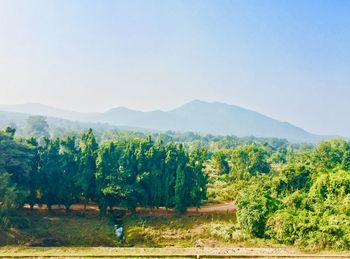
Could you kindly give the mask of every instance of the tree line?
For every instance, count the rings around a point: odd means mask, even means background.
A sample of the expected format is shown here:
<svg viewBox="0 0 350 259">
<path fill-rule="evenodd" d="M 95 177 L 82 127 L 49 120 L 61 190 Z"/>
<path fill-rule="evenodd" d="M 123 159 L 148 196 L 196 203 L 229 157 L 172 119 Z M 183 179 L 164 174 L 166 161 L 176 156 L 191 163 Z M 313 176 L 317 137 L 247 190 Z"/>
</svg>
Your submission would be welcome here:
<svg viewBox="0 0 350 259">
<path fill-rule="evenodd" d="M 20 207 L 28 203 L 32 208 L 35 204 L 46 205 L 50 209 L 54 204 L 64 205 L 68 211 L 74 203 L 96 202 L 103 214 L 115 206 L 125 207 L 131 210 L 135 210 L 136 206 L 155 207 L 164 207 L 174 209 L 179 212 L 184 212 L 188 206 L 199 206 L 206 197 L 206 191 L 207 175 L 202 171 L 207 156 L 206 149 L 196 149 L 189 151 L 181 144 L 169 143 L 165 145 L 162 141 L 155 141 L 150 137 L 125 139 L 98 144 L 91 129 L 84 133 L 81 138 L 69 137 L 62 139 L 37 138 L 19 139 L 15 138 L 16 129 L 9 127 L 0 133 L 0 213 L 13 207 Z"/>
</svg>

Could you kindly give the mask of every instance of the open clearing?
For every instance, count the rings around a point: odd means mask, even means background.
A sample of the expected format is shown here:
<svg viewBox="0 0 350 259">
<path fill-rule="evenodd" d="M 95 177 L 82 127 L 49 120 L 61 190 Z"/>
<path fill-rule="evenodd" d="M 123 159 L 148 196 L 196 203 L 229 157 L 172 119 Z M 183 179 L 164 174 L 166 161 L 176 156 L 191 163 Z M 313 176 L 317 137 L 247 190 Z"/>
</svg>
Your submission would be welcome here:
<svg viewBox="0 0 350 259">
<path fill-rule="evenodd" d="M 0 231 L 0 244 L 7 244 L 7 246 L 0 246 L 0 258 L 22 258 L 26 257 L 51 258 L 91 258 L 95 257 L 104 258 L 236 258 L 350 258 L 350 254 L 337 252 L 308 253 L 286 246 L 259 239 L 245 239 L 241 232 L 231 232 L 233 236 L 227 236 L 225 231 L 230 230 L 236 222 L 234 205 L 229 203 L 204 206 L 197 212 L 195 208 L 191 208 L 186 215 L 175 215 L 161 208 L 150 210 L 140 208 L 136 214 L 128 216 L 123 220 L 126 239 L 123 243 L 116 241 L 113 231 L 113 219 L 99 216 L 96 206 L 90 204 L 86 215 L 82 214 L 82 205 L 74 205 L 72 211 L 68 213 L 58 207 L 50 212 L 43 208 L 34 210 L 24 209 L 18 212 L 13 219 L 17 226 L 7 233 L 7 241 Z"/>
</svg>

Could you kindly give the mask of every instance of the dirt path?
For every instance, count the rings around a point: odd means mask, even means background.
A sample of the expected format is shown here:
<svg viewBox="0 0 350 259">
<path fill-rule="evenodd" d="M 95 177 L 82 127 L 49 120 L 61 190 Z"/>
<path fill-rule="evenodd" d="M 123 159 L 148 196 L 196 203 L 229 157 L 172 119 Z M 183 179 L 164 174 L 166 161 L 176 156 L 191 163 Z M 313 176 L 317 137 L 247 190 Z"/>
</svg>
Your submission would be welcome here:
<svg viewBox="0 0 350 259">
<path fill-rule="evenodd" d="M 192 207 L 188 208 L 186 214 L 190 215 L 211 214 L 219 214 L 230 213 L 235 212 L 236 208 L 233 202 L 226 202 L 218 204 L 210 204 L 199 207 L 201 208 Z M 135 212 L 140 214 L 159 215 L 163 215 L 172 214 L 174 210 L 170 209 L 167 210 L 163 207 L 161 207 L 156 209 L 152 209 L 148 208 L 138 207 Z M 86 213 L 98 213 L 99 210 L 97 204 L 91 203 L 86 206 Z M 76 212 L 84 212 L 84 204 L 75 204 L 71 206 L 71 211 Z M 51 210 L 58 211 L 65 210 L 64 206 L 54 205 Z M 38 211 L 47 211 L 46 206 L 41 207 L 35 206 L 34 209 Z M 125 210 L 124 208 L 114 208 L 116 209 Z M 25 208 L 29 208 L 27 205 Z"/>
<path fill-rule="evenodd" d="M 177 257 L 186 258 L 350 258 L 350 253 L 330 253 L 326 252 L 320 253 L 304 253 L 292 248 L 244 248 L 232 247 L 202 248 L 134 248 L 110 248 L 96 247 L 84 248 L 80 247 L 44 248 L 17 247 L 0 247 L 0 257 L 39 257 L 72 257 L 74 258 L 81 257 L 128 258 L 139 257 L 157 258 L 173 258 Z"/>
<path fill-rule="evenodd" d="M 235 212 L 236 208 L 233 202 L 223 202 L 225 203 L 215 204 L 210 204 L 202 206 L 201 207 L 197 209 L 196 207 L 189 207 L 187 210 L 186 214 L 188 215 L 192 215 L 213 214 L 222 214 Z M 157 209 L 142 208 L 140 207 L 136 209 L 136 212 L 140 214 L 159 215 L 163 215 L 172 214 L 175 210 L 171 209 L 166 210 L 163 206 Z"/>
<path fill-rule="evenodd" d="M 200 207 L 198 211 L 200 213 L 214 213 L 212 214 L 221 213 L 226 213 L 233 212 L 237 209 L 236 208 L 233 202 L 223 202 L 225 203 L 215 204 L 211 204 L 205 205 Z M 196 212 L 196 208 L 192 207 L 191 207 L 186 211 L 189 213 Z"/>
</svg>

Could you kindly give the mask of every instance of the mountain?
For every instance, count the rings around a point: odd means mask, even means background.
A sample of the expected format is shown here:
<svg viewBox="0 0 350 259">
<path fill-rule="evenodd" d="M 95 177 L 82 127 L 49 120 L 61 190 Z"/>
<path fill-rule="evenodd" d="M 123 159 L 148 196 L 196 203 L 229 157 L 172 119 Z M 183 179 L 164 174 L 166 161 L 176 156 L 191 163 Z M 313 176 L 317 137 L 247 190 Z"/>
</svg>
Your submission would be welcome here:
<svg viewBox="0 0 350 259">
<path fill-rule="evenodd" d="M 76 121 L 81 121 L 85 120 L 90 117 L 95 115 L 97 113 L 85 113 L 66 110 L 56 108 L 38 103 L 24 103 L 26 104 L 8 105 L 0 105 L 0 111 L 14 112 L 19 113 L 23 113 L 33 115 L 40 115 L 50 117 L 62 118 L 64 119 Z"/>
<path fill-rule="evenodd" d="M 240 137 L 244 136 L 271 137 L 286 138 L 293 142 L 310 142 L 315 143 L 321 141 L 322 137 L 310 133 L 289 123 L 276 120 L 259 113 L 246 109 L 237 106 L 216 102 L 211 103 L 198 100 L 194 100 L 176 109 L 167 112 L 161 111 L 143 112 L 132 110 L 122 107 L 116 108 L 95 116 L 93 120 L 110 124 L 145 128 L 164 131 L 169 130 L 185 132 L 191 131 L 205 134 L 222 135 L 236 135 Z"/>
<path fill-rule="evenodd" d="M 198 100 L 194 100 L 176 109 L 168 111 L 159 111 L 143 112 L 122 107 L 115 108 L 102 113 L 82 113 L 71 111 L 62 110 L 39 104 L 29 104 L 6 106 L 0 106 L 0 110 L 25 113 L 30 114 L 38 114 L 46 116 L 91 123 L 106 123 L 110 125 L 164 131 L 170 130 L 184 132 L 195 132 L 204 134 L 245 136 L 285 138 L 292 142 L 305 142 L 316 143 L 326 138 L 325 136 L 320 136 L 312 134 L 304 130 L 289 123 L 276 120 L 254 111 L 233 105 L 216 102 L 207 102 Z"/>
</svg>

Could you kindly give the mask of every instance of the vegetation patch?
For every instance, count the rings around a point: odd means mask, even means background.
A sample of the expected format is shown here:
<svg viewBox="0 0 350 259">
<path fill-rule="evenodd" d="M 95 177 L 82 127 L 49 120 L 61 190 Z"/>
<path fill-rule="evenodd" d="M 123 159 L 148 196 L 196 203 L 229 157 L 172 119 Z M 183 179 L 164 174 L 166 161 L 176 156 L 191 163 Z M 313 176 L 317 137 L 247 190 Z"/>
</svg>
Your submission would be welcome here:
<svg viewBox="0 0 350 259">
<path fill-rule="evenodd" d="M 7 230 L 2 230 L 0 241 L 2 245 L 12 245 L 45 246 L 49 247 L 56 246 L 115 246 L 119 244 L 115 237 L 113 230 L 113 221 L 107 217 L 102 217 L 98 215 L 86 215 L 68 214 L 61 212 L 42 212 L 25 210 L 21 210 L 9 216 L 12 224 Z"/>
</svg>

